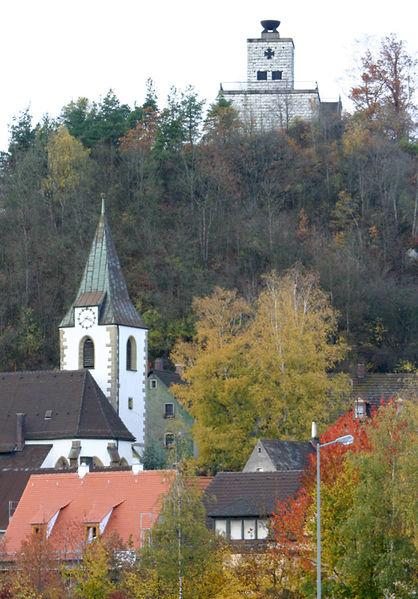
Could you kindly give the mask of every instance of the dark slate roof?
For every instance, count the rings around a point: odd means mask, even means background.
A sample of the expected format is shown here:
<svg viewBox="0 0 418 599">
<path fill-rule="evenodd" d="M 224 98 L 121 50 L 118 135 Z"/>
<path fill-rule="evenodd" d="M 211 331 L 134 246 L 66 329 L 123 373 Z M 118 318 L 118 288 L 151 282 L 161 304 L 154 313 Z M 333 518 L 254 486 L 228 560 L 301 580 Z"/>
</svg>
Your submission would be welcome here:
<svg viewBox="0 0 418 599">
<path fill-rule="evenodd" d="M 308 456 L 315 452 L 310 442 L 289 441 L 277 440 L 266 440 L 262 439 L 261 442 L 273 463 L 275 468 L 278 471 L 293 470 L 303 470 L 306 466 L 308 462 Z"/>
<path fill-rule="evenodd" d="M 394 396 L 415 394 L 418 397 L 418 374 L 392 373 L 366 373 L 364 378 L 353 378 L 352 396 L 355 401 L 360 398 L 369 403 L 371 406 L 378 407 L 382 400 L 386 401 Z"/>
<path fill-rule="evenodd" d="M 208 517 L 221 517 L 268 516 L 274 512 L 277 502 L 294 495 L 299 488 L 303 474 L 303 471 L 286 471 L 284 472 L 270 472 L 238 473 L 226 472 L 218 473 L 212 482 L 207 488 L 205 494 L 205 501 L 206 509 Z"/>
<path fill-rule="evenodd" d="M 99 306 L 99 324 L 117 324 L 140 328 L 147 328 L 130 300 L 126 284 L 110 231 L 103 204 L 100 218 L 87 261 L 82 279 L 76 299 L 61 322 L 60 327 L 74 326 L 74 307 L 93 305 Z"/>
<path fill-rule="evenodd" d="M 149 372 L 148 377 L 154 376 L 158 378 L 167 388 L 174 384 L 184 384 L 184 382 L 180 376 L 177 372 L 164 370 L 158 370 L 154 369 Z"/>
<path fill-rule="evenodd" d="M 41 466 L 52 447 L 49 443 L 41 445 L 26 445 L 21 452 L 0 453 L 0 530 L 6 530 L 9 519 L 9 502 L 12 502 L 11 508 L 16 507 L 31 474 L 38 472 L 48 472 L 48 470 L 40 470 Z"/>
<path fill-rule="evenodd" d="M 114 410 L 88 370 L 79 370 L 75 371 L 40 371 L 4 373 L 0 374 L 0 451 L 12 451 L 16 446 L 16 413 L 25 413 L 24 434 L 26 440 L 44 440 L 64 438 L 96 438 L 117 439 L 133 441 L 133 437 Z M 47 410 L 51 410 L 51 418 L 45 418 Z"/>
</svg>

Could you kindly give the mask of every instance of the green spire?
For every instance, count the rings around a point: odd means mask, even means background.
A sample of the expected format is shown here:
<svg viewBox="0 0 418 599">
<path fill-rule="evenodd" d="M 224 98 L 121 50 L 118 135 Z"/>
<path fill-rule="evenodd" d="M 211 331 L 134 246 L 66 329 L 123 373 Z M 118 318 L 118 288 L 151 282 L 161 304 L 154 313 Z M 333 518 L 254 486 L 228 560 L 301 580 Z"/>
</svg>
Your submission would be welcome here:
<svg viewBox="0 0 418 599">
<path fill-rule="evenodd" d="M 76 299 L 59 326 L 63 327 L 74 326 L 74 308 L 85 306 L 99 306 L 99 324 L 116 324 L 142 328 L 146 328 L 141 318 L 130 300 L 126 284 L 111 235 L 105 212 L 105 199 L 102 195 L 101 213 Z"/>
</svg>

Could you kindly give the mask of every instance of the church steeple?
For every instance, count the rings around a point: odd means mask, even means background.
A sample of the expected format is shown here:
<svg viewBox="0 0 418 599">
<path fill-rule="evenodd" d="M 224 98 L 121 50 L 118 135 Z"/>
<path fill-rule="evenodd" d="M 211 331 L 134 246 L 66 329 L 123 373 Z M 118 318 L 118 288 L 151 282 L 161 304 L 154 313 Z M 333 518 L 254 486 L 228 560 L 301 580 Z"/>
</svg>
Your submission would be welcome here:
<svg viewBox="0 0 418 599">
<path fill-rule="evenodd" d="M 88 257 L 76 299 L 61 322 L 60 329 L 60 361 L 62 370 L 89 369 L 93 377 L 140 447 L 143 442 L 145 407 L 145 395 L 147 371 L 147 329 L 130 299 L 127 288 L 106 217 L 104 200 L 102 200 L 101 214 Z"/>
<path fill-rule="evenodd" d="M 105 201 L 102 197 L 102 205 L 100 218 L 92 244 L 76 299 L 61 322 L 60 327 L 74 326 L 74 308 L 79 307 L 95 305 L 99 306 L 98 324 L 114 324 L 142 328 L 146 328 L 140 316 L 130 300 L 126 284 L 112 238 L 105 211 Z"/>
</svg>

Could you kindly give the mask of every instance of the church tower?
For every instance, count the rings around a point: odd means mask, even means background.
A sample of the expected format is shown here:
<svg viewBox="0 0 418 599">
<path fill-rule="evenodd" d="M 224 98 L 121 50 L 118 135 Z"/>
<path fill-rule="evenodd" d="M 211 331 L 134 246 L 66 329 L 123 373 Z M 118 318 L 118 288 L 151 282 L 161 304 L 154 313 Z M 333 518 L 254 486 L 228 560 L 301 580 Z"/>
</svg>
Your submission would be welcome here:
<svg viewBox="0 0 418 599">
<path fill-rule="evenodd" d="M 61 370 L 89 369 L 94 378 L 125 425 L 134 436 L 139 452 L 143 445 L 144 436 L 145 395 L 147 359 L 147 329 L 130 299 L 105 213 L 104 201 L 102 201 L 102 210 L 76 299 L 60 324 L 60 358 Z"/>
</svg>

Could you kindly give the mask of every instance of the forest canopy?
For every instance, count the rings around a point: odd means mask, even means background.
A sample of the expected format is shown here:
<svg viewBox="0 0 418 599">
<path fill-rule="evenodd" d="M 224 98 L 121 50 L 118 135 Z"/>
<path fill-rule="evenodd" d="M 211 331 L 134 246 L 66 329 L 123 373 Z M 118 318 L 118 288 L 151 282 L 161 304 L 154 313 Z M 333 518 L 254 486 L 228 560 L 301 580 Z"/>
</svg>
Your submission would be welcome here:
<svg viewBox="0 0 418 599">
<path fill-rule="evenodd" d="M 280 275 L 297 263 L 318 274 L 320 285 L 339 314 L 337 329 L 351 349 L 345 365 L 363 360 L 372 371 L 412 370 L 418 361 L 418 235 L 417 146 L 414 137 L 415 108 L 412 101 L 411 72 L 414 66 L 402 43 L 393 36 L 383 40 L 379 55 L 365 54 L 361 79 L 351 90 L 356 110 L 336 120 L 294 121 L 287 130 L 255 131 L 240 121 L 233 107 L 221 95 L 208 109 L 194 89 L 172 90 L 162 109 L 150 80 L 143 103 L 132 107 L 122 103 L 111 89 L 99 102 L 82 97 L 64 106 L 59 117 L 34 124 L 28 110 L 17 116 L 10 126 L 10 145 L 0 160 L 0 364 L 1 370 L 57 366 L 58 362 L 58 323 L 74 298 L 98 217 L 101 194 L 105 194 L 110 223 L 132 299 L 150 328 L 150 357 L 168 356 L 177 339 L 191 340 L 195 332 L 192 298 L 208 296 L 216 286 L 236 291 L 251 304 L 259 294 L 263 275 L 274 270 Z"/>
</svg>

